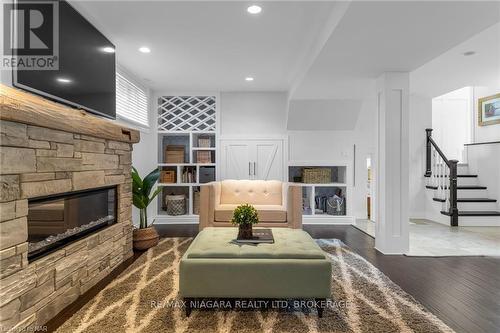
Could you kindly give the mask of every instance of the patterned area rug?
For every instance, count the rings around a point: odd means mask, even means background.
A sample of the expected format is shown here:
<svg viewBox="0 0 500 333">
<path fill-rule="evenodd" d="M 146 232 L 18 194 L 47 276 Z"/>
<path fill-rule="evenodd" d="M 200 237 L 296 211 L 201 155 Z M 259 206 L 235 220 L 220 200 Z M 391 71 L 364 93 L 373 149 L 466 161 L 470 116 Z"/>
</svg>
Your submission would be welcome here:
<svg viewBox="0 0 500 333">
<path fill-rule="evenodd" d="M 326 309 L 322 318 L 318 318 L 316 310 L 303 306 L 295 307 L 246 310 L 230 310 L 226 309 L 194 310 L 189 318 L 185 317 L 181 302 L 177 300 L 178 266 L 180 258 L 191 242 L 189 238 L 171 238 L 162 240 L 158 246 L 146 252 L 59 328 L 57 332 L 97 332 L 115 331 L 134 332 L 235 332 L 262 333 L 281 332 L 285 333 L 326 332 L 336 333 L 341 332 L 453 332 L 450 328 L 424 308 L 377 269 L 338 240 L 316 240 L 322 249 L 326 252 L 332 261 L 333 272 L 332 279 L 332 299 L 337 301 Z"/>
</svg>

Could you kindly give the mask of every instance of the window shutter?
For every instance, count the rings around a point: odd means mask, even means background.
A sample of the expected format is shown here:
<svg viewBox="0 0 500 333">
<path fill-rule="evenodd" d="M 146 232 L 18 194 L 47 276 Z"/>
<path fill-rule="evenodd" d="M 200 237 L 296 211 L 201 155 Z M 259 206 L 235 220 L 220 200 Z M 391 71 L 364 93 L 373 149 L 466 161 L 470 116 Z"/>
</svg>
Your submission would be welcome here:
<svg viewBox="0 0 500 333">
<path fill-rule="evenodd" d="M 127 120 L 144 127 L 149 127 L 148 116 L 148 98 L 147 91 L 133 82 L 123 74 L 117 71 L 116 76 L 116 110 L 118 117 Z"/>
</svg>

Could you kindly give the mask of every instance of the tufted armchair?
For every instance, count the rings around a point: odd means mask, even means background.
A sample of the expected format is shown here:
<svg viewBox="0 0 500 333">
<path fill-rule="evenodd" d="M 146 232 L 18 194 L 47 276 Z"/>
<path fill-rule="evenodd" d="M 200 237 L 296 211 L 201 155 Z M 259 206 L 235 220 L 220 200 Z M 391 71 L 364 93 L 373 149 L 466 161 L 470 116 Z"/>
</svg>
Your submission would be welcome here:
<svg viewBox="0 0 500 333">
<path fill-rule="evenodd" d="M 224 227 L 231 226 L 231 221 L 234 209 L 239 205 L 247 203 L 252 205 L 257 209 L 260 221 L 258 226 L 267 227 L 286 227 L 298 229 L 302 228 L 302 188 L 298 186 L 290 186 L 286 183 L 279 181 L 272 180 L 268 181 L 258 180 L 224 180 L 220 182 L 212 182 L 201 186 L 200 203 L 200 218 L 199 229 L 202 230 L 207 227 Z"/>
</svg>

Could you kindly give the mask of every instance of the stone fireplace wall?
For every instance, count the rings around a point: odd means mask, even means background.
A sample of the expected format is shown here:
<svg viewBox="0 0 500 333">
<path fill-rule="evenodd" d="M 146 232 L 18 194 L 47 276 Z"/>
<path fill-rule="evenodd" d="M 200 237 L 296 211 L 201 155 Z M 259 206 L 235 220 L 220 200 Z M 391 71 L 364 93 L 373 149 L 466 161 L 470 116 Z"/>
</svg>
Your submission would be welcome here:
<svg viewBox="0 0 500 333">
<path fill-rule="evenodd" d="M 16 122 L 1 120 L 0 125 L 0 294 L 0 330 L 5 331 L 17 331 L 30 326 L 44 324 L 108 274 L 121 263 L 132 255 L 131 188 L 130 178 L 132 141 L 124 142 Z M 117 184 L 118 204 L 118 223 L 112 225 L 32 262 L 28 262 L 27 224 L 28 198 L 100 187 Z"/>
</svg>

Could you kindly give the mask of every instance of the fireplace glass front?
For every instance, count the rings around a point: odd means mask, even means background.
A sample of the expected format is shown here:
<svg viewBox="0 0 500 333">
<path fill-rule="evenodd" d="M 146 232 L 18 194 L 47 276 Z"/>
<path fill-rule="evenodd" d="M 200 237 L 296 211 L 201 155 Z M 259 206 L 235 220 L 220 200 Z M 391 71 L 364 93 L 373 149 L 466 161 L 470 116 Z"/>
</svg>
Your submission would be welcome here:
<svg viewBox="0 0 500 333">
<path fill-rule="evenodd" d="M 109 225 L 116 223 L 116 210 L 117 204 L 116 187 L 109 187 L 78 192 L 74 192 L 30 200 L 28 210 L 28 260 L 36 259 Z"/>
</svg>

